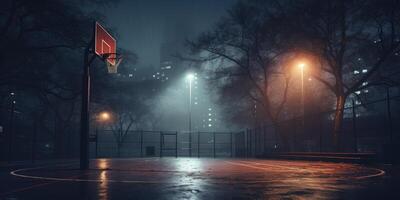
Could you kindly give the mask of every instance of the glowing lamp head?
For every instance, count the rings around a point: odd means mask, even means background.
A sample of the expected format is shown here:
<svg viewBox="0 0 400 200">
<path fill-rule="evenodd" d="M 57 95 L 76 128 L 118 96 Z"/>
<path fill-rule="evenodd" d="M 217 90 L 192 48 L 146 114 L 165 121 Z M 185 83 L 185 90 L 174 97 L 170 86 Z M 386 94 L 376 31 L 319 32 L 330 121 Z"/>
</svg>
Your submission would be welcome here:
<svg viewBox="0 0 400 200">
<path fill-rule="evenodd" d="M 105 121 L 110 119 L 110 114 L 107 112 L 102 112 L 101 114 L 100 112 L 99 118 L 100 116 L 100 120 Z"/>
<path fill-rule="evenodd" d="M 299 63 L 298 66 L 302 71 L 306 66 L 306 64 L 304 63 Z"/>
<path fill-rule="evenodd" d="M 187 78 L 190 82 L 191 81 L 194 79 L 194 75 L 191 73 L 190 72 L 187 76 Z"/>
</svg>

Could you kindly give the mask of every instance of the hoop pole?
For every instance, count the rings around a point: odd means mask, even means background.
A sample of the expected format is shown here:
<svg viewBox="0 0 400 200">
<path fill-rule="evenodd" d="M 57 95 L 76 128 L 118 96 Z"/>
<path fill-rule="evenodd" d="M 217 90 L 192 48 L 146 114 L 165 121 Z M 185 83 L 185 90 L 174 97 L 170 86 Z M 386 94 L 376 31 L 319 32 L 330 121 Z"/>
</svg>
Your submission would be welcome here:
<svg viewBox="0 0 400 200">
<path fill-rule="evenodd" d="M 89 114 L 90 92 L 90 72 L 89 74 L 90 65 L 94 58 L 93 55 L 89 60 L 89 54 L 90 48 L 93 43 L 93 39 L 85 49 L 84 54 L 83 72 L 82 87 L 82 92 L 81 113 L 80 136 L 80 170 L 87 170 L 89 167 L 89 150 L 88 146 L 89 142 Z"/>
</svg>

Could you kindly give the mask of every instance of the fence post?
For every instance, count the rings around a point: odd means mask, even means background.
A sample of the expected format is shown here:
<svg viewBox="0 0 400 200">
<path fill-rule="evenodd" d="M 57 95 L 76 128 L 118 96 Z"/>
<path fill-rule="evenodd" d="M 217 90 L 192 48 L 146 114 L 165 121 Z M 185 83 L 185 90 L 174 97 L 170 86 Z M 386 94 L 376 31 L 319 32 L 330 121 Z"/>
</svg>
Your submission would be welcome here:
<svg viewBox="0 0 400 200">
<path fill-rule="evenodd" d="M 230 132 L 230 157 L 233 157 L 233 141 L 232 132 Z"/>
<path fill-rule="evenodd" d="M 192 136 L 191 138 L 192 135 L 190 130 L 189 135 L 189 157 L 192 157 Z"/>
<path fill-rule="evenodd" d="M 160 142 L 159 149 L 160 159 L 162 157 L 162 153 L 163 143 L 163 134 L 160 130 Z"/>
<path fill-rule="evenodd" d="M 98 127 L 96 123 L 95 127 L 96 125 L 95 132 L 95 158 L 98 158 Z"/>
<path fill-rule="evenodd" d="M 249 143 L 247 134 L 249 131 L 248 127 L 247 129 L 246 127 L 246 132 L 244 132 L 244 139 L 243 143 L 244 141 L 244 146 L 246 155 L 245 155 L 247 159 L 249 151 L 247 148 L 247 147 Z"/>
<path fill-rule="evenodd" d="M 143 130 L 141 130 L 140 133 L 140 156 L 143 157 Z"/>
<path fill-rule="evenodd" d="M 12 152 L 13 134 L 13 124 L 14 118 L 15 106 L 15 102 L 13 98 L 11 101 L 10 117 L 9 121 L 8 134 L 9 139 L 8 152 L 8 162 L 10 163 L 12 159 Z"/>
<path fill-rule="evenodd" d="M 353 98 L 352 103 L 352 124 L 353 128 L 354 142 L 354 152 L 358 152 L 357 144 L 358 144 L 357 132 L 356 121 L 357 115 L 356 117 L 355 102 Z"/>
<path fill-rule="evenodd" d="M 176 134 L 175 137 L 176 135 L 175 140 L 175 149 L 176 159 L 178 156 L 178 133 L 176 130 Z"/>
<path fill-rule="evenodd" d="M 386 91 L 387 109 L 388 124 L 388 129 L 390 141 L 390 144 L 393 145 L 393 138 L 392 123 L 391 110 L 390 93 L 390 88 L 388 87 L 386 87 Z"/>
<path fill-rule="evenodd" d="M 198 133 L 197 138 L 197 144 L 198 158 L 200 158 L 200 133 L 198 130 L 197 135 Z"/>
<path fill-rule="evenodd" d="M 323 113 L 320 113 L 319 122 L 319 151 L 322 152 L 322 141 L 323 125 Z"/>
<path fill-rule="evenodd" d="M 216 137 L 215 136 L 215 132 L 213 132 L 213 156 L 215 159 L 216 155 L 216 151 L 215 146 L 216 148 L 215 144 L 216 146 L 216 140 L 215 142 Z"/>
<path fill-rule="evenodd" d="M 253 141 L 252 137 L 253 139 L 252 135 L 253 132 L 250 128 L 249 133 L 249 148 L 250 152 L 248 153 L 250 153 L 250 157 L 252 157 L 253 153 L 253 148 L 252 139 Z"/>
<path fill-rule="evenodd" d="M 37 121 L 35 117 L 34 121 L 33 134 L 32 139 L 32 143 L 31 162 L 34 163 L 36 158 L 36 145 L 37 129 Z"/>
<path fill-rule="evenodd" d="M 294 129 L 293 134 L 294 139 L 293 148 L 294 153 L 296 150 L 297 136 L 297 126 L 296 119 L 293 119 L 293 125 Z"/>
<path fill-rule="evenodd" d="M 263 128 L 263 155 L 267 154 L 266 153 L 266 127 L 264 126 L 266 126 L 264 123 Z"/>
</svg>

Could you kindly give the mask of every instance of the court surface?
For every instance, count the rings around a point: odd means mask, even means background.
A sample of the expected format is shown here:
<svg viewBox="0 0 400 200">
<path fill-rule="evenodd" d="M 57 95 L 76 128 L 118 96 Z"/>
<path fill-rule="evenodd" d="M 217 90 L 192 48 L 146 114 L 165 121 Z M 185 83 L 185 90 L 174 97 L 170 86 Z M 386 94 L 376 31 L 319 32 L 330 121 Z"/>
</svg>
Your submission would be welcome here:
<svg viewBox="0 0 400 200">
<path fill-rule="evenodd" d="M 113 199 L 252 199 L 375 199 L 383 196 L 397 198 L 398 194 L 394 192 L 400 186 L 393 180 L 388 178 L 388 174 L 381 169 L 353 164 L 299 161 L 244 159 L 217 159 L 195 158 L 139 158 L 137 159 L 103 159 L 91 160 L 90 170 L 84 171 L 78 170 L 78 162 L 71 162 L 31 166 L 18 166 L 1 168 L 0 173 L 0 200 L 7 199 L 98 199 L 102 200 Z"/>
</svg>

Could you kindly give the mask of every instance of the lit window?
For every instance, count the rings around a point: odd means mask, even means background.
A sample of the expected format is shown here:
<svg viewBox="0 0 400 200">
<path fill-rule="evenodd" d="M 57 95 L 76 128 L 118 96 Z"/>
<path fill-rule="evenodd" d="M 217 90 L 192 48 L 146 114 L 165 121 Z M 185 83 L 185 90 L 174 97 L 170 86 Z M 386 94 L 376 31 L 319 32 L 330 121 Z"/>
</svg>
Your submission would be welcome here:
<svg viewBox="0 0 400 200">
<path fill-rule="evenodd" d="M 354 70 L 353 74 L 354 73 L 355 74 L 359 74 L 360 72 L 358 70 Z"/>
<path fill-rule="evenodd" d="M 155 75 L 153 75 L 153 78 L 155 78 Z"/>
<path fill-rule="evenodd" d="M 196 105 L 199 103 L 197 102 L 193 103 Z"/>
<path fill-rule="evenodd" d="M 211 112 L 210 114 L 209 112 L 208 116 L 212 116 Z"/>
<path fill-rule="evenodd" d="M 362 93 L 359 91 L 354 92 L 357 94 L 358 94 Z"/>
<path fill-rule="evenodd" d="M 363 59 L 359 58 L 358 57 L 358 61 L 361 61 Z"/>
<path fill-rule="evenodd" d="M 370 91 L 367 89 L 363 91 L 366 93 L 368 93 Z"/>
<path fill-rule="evenodd" d="M 212 124 L 208 124 L 209 127 L 212 127 Z"/>
<path fill-rule="evenodd" d="M 362 72 L 363 73 L 367 73 L 369 71 L 367 69 L 363 69 Z"/>
<path fill-rule="evenodd" d="M 129 74 L 129 77 L 133 77 L 133 74 Z"/>
<path fill-rule="evenodd" d="M 209 117 L 208 121 L 212 121 L 211 117 L 210 119 Z"/>
<path fill-rule="evenodd" d="M 211 111 L 213 109 L 210 108 L 207 110 Z"/>
<path fill-rule="evenodd" d="M 363 81 L 362 86 L 364 86 L 368 85 L 368 82 L 364 82 Z"/>
</svg>

